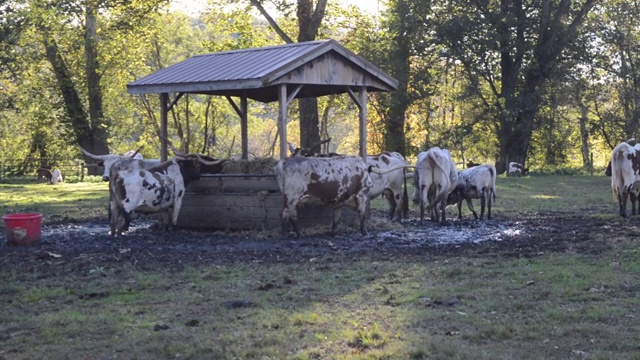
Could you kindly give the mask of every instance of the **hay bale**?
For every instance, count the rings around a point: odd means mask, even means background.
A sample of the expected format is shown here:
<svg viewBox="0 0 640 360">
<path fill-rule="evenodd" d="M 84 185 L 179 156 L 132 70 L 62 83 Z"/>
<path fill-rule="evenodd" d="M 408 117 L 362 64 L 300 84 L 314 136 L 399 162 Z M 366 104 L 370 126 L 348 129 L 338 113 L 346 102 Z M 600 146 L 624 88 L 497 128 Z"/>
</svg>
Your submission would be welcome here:
<svg viewBox="0 0 640 360">
<path fill-rule="evenodd" d="M 260 175 L 275 174 L 274 168 L 277 160 L 273 158 L 256 158 L 258 159 L 246 160 L 237 160 L 233 159 L 225 162 L 222 171 L 223 174 L 258 174 Z"/>
</svg>

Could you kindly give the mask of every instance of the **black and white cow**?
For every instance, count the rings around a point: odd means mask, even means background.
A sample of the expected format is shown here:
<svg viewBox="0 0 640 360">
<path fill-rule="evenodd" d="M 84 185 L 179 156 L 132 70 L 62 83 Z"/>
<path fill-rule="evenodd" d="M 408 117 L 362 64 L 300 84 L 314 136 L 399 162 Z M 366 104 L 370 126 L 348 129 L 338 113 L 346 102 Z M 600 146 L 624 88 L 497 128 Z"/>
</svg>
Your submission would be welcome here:
<svg viewBox="0 0 640 360">
<path fill-rule="evenodd" d="M 362 234 L 366 234 L 366 221 L 369 209 L 369 195 L 372 185 L 366 163 L 360 156 L 309 157 L 295 156 L 278 160 L 275 171 L 278 184 L 283 195 L 283 209 L 281 215 L 283 236 L 287 233 L 287 225 L 291 224 L 298 238 L 301 234 L 297 221 L 297 206 L 301 203 L 308 201 L 318 201 L 324 204 L 333 206 L 332 234 L 335 234 L 340 219 L 342 206 L 349 206 L 357 212 L 360 222 L 360 230 Z"/>
<path fill-rule="evenodd" d="M 190 181 L 200 179 L 199 165 L 201 160 L 196 156 L 185 158 L 174 158 L 149 168 L 142 168 L 142 163 L 135 164 L 136 161 L 142 162 L 142 160 L 128 159 L 115 163 L 111 166 L 109 175 L 110 207 L 110 224 L 112 236 L 120 235 L 128 226 L 133 212 L 140 213 L 152 213 L 163 212 L 164 217 L 163 222 L 166 228 L 176 225 L 186 187 Z"/>
<path fill-rule="evenodd" d="M 425 209 L 430 215 L 432 220 L 437 222 L 446 221 L 445 209 L 448 195 L 456 186 L 458 179 L 458 174 L 454 163 L 448 150 L 437 147 L 432 147 L 428 151 L 419 153 L 416 163 L 414 174 L 414 192 L 412 198 L 414 202 L 420 204 L 420 223 L 423 224 Z M 440 220 L 438 209 L 442 214 L 442 220 Z"/>
<path fill-rule="evenodd" d="M 478 215 L 474 209 L 471 199 L 481 199 L 481 211 L 479 219 L 483 220 L 486 205 L 488 212 L 487 219 L 491 220 L 491 208 L 494 201 L 496 192 L 495 188 L 496 176 L 496 170 L 494 166 L 490 164 L 485 164 L 472 167 L 458 172 L 458 181 L 456 186 L 452 192 L 448 194 L 447 203 L 449 205 L 456 204 L 459 212 L 458 220 L 462 219 L 461 209 L 463 200 L 466 200 L 468 207 L 472 212 L 475 219 L 478 219 Z"/>
<path fill-rule="evenodd" d="M 519 177 L 528 175 L 529 169 L 530 168 L 524 168 L 522 164 L 515 162 L 510 162 L 508 165 L 508 173 L 507 175 L 511 177 Z"/>
</svg>

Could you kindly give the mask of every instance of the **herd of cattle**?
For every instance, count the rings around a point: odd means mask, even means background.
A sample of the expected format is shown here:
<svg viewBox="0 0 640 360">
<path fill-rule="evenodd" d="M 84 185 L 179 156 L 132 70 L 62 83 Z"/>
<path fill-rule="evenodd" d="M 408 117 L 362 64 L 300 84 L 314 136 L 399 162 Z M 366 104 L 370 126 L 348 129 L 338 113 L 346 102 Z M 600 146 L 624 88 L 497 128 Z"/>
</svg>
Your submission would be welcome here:
<svg viewBox="0 0 640 360">
<path fill-rule="evenodd" d="M 39 168 L 37 171 L 37 175 L 38 181 L 43 182 L 50 184 L 54 184 L 58 183 L 63 182 L 63 177 L 61 172 L 58 168 L 53 170 L 46 168 Z"/>
<path fill-rule="evenodd" d="M 332 233 L 336 232 L 343 205 L 352 208 L 358 215 L 361 233 L 365 234 L 370 201 L 381 196 L 387 199 L 390 209 L 389 218 L 399 220 L 407 215 L 409 204 L 407 180 L 411 179 L 413 186 L 412 202 L 420 208 L 420 225 L 428 215 L 433 222 L 445 222 L 445 208 L 449 205 L 457 205 L 458 219 L 462 218 L 462 202 L 466 202 L 475 219 L 483 220 L 486 208 L 488 220 L 496 195 L 496 168 L 492 165 L 469 162 L 466 169 L 458 171 L 448 150 L 435 147 L 418 154 L 415 165 L 409 165 L 399 152 L 386 152 L 365 158 L 336 154 L 319 154 L 306 149 L 295 148 L 290 144 L 291 155 L 275 162 L 274 167 L 277 182 L 283 197 L 283 208 L 281 215 L 283 233 L 287 233 L 290 225 L 298 236 L 302 236 L 298 224 L 298 205 L 309 200 L 333 207 Z M 95 155 L 80 147 L 85 156 L 98 160 L 96 165 L 104 167 L 103 180 L 109 182 L 109 207 L 110 228 L 112 236 L 120 235 L 129 228 L 132 213 L 164 213 L 163 224 L 167 227 L 176 226 L 186 188 L 191 181 L 200 179 L 200 174 L 220 174 L 227 159 L 216 159 L 200 154 L 185 154 L 172 147 L 175 157 L 164 162 L 157 159 L 143 159 L 140 153 L 131 151 L 122 155 Z M 605 174 L 611 177 L 613 196 L 618 201 L 622 218 L 627 216 L 627 200 L 632 200 L 632 214 L 640 214 L 640 145 L 632 138 L 614 147 Z M 40 168 L 37 176 L 51 184 L 63 181 L 60 171 Z M 528 169 L 517 163 L 511 162 L 507 169 L 509 176 L 522 176 L 528 174 Z M 472 199 L 480 199 L 481 208 L 479 217 L 473 206 Z"/>
<path fill-rule="evenodd" d="M 415 165 L 408 165 L 401 153 L 389 152 L 367 157 L 366 162 L 362 157 L 333 154 L 318 154 L 298 148 L 292 148 L 291 156 L 275 162 L 274 169 L 277 181 L 283 197 L 283 209 L 281 215 L 283 233 L 287 233 L 290 225 L 298 236 L 302 236 L 298 224 L 298 205 L 308 201 L 319 202 L 333 207 L 332 234 L 336 231 L 341 215 L 341 208 L 346 205 L 356 211 L 360 224 L 360 232 L 366 233 L 366 222 L 369 212 L 370 200 L 383 196 L 387 199 L 390 207 L 389 218 L 400 220 L 408 211 L 407 179 L 412 179 L 414 189 L 411 201 L 420 206 L 420 223 L 422 224 L 426 214 L 435 222 L 445 221 L 445 206 L 457 204 L 460 219 L 462 202 L 466 201 L 475 218 L 483 219 L 487 208 L 487 218 L 491 219 L 491 208 L 495 198 L 496 169 L 490 164 L 473 166 L 461 171 L 457 170 L 448 150 L 434 147 L 419 154 Z M 201 173 L 220 173 L 225 159 L 215 159 L 197 154 L 184 154 L 172 147 L 175 157 L 167 161 L 143 159 L 137 151 L 122 155 L 95 155 L 80 147 L 85 156 L 98 160 L 97 165 L 104 167 L 103 180 L 109 181 L 109 207 L 110 229 L 113 236 L 120 235 L 129 228 L 132 213 L 151 213 L 162 212 L 165 227 L 176 226 L 186 187 L 190 181 L 198 180 Z M 481 209 L 479 218 L 472 204 L 472 199 L 481 199 Z"/>
</svg>

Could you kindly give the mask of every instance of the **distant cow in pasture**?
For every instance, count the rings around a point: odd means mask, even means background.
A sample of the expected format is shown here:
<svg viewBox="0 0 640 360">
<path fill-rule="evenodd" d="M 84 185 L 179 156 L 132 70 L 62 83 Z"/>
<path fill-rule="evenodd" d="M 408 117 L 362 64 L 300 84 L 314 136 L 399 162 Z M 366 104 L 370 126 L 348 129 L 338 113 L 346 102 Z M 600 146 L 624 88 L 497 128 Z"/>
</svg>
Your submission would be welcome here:
<svg viewBox="0 0 640 360">
<path fill-rule="evenodd" d="M 79 144 L 78 146 L 85 156 L 99 161 L 96 165 L 104 167 L 103 177 L 103 181 L 109 181 L 109 176 L 111 168 L 115 162 L 125 159 L 129 159 L 130 162 L 136 166 L 140 166 L 140 168 L 148 168 L 159 164 L 162 162 L 158 159 L 137 159 L 138 151 L 131 153 L 127 156 L 111 154 L 101 155 L 95 155 L 82 148 Z"/>
<path fill-rule="evenodd" d="M 515 162 L 510 162 L 508 168 L 508 173 L 507 175 L 511 177 L 519 177 L 528 175 L 529 171 L 529 168 L 525 168 L 522 164 Z"/>
<path fill-rule="evenodd" d="M 448 195 L 456 186 L 458 179 L 458 174 L 454 163 L 448 150 L 437 147 L 433 147 L 426 151 L 419 154 L 416 162 L 413 181 L 414 185 L 413 201 L 420 204 L 420 223 L 423 223 L 425 210 L 429 213 L 432 221 L 441 222 L 446 221 L 445 209 Z M 438 211 L 439 209 L 443 215 L 441 220 Z"/>
<path fill-rule="evenodd" d="M 406 177 L 405 170 L 407 164 L 403 156 L 397 152 L 384 152 L 378 155 L 367 156 L 367 164 L 370 168 L 375 168 L 381 171 L 370 171 L 370 175 L 372 183 L 372 187 L 369 194 L 370 199 L 372 200 L 382 195 L 386 198 L 390 207 L 389 219 L 393 219 L 395 214 L 398 222 L 408 211 L 408 199 L 406 185 Z"/>
<path fill-rule="evenodd" d="M 39 168 L 37 171 L 37 178 L 38 182 L 43 183 L 50 183 L 52 182 L 52 178 L 53 176 L 51 170 L 46 168 Z"/>
<path fill-rule="evenodd" d="M 485 206 L 487 209 L 487 219 L 491 220 L 491 210 L 495 197 L 496 190 L 495 186 L 496 178 L 496 170 L 494 166 L 490 164 L 484 164 L 463 170 L 458 172 L 458 181 L 456 186 L 452 192 L 448 194 L 447 203 L 449 205 L 457 204 L 458 214 L 458 219 L 462 220 L 462 214 L 461 210 L 463 200 L 466 200 L 469 209 L 473 214 L 475 219 L 478 219 L 478 215 L 475 210 L 472 203 L 472 199 L 481 199 L 481 211 L 479 219 L 482 220 L 484 216 Z"/>
<path fill-rule="evenodd" d="M 333 217 L 331 233 L 335 234 L 341 215 L 342 206 L 349 206 L 357 212 L 360 222 L 360 230 L 362 234 L 366 234 L 366 221 L 369 209 L 369 195 L 372 185 L 366 163 L 360 156 L 338 156 L 325 158 L 313 157 L 295 156 L 281 159 L 275 165 L 276 178 L 284 200 L 281 216 L 283 236 L 286 232 L 289 222 L 299 238 L 301 234 L 297 219 L 297 205 L 309 201 L 314 201 L 333 206 Z"/>
<path fill-rule="evenodd" d="M 612 152 L 611 156 L 610 165 L 605 173 L 611 176 L 611 185 L 614 199 L 618 200 L 620 216 L 627 217 L 627 201 L 630 197 L 632 205 L 632 215 L 638 214 L 636 203 L 638 200 L 638 194 L 640 191 L 640 186 L 637 186 L 640 181 L 640 149 L 640 145 L 632 146 L 627 142 L 623 142 L 616 146 Z"/>
<path fill-rule="evenodd" d="M 61 171 L 58 169 L 56 169 L 52 171 L 52 178 L 51 176 L 50 184 L 54 184 L 59 183 L 64 181 Z"/>
</svg>

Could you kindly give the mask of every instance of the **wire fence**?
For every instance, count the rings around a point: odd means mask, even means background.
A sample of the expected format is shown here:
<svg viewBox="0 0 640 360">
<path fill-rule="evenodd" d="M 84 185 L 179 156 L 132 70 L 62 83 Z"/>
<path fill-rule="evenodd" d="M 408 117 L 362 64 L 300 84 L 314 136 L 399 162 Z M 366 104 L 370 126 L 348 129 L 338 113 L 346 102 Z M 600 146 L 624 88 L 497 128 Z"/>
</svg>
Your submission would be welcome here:
<svg viewBox="0 0 640 360">
<path fill-rule="evenodd" d="M 35 182 L 42 181 L 37 174 L 39 168 L 46 168 L 52 171 L 57 169 L 61 172 L 64 179 L 71 178 L 77 179 L 77 181 L 84 181 L 86 175 L 88 175 L 88 168 L 97 166 L 92 164 L 85 164 L 84 160 L 72 159 L 58 159 L 44 162 L 39 158 L 25 158 L 21 159 L 6 159 L 0 162 L 0 181 L 4 182 L 9 181 L 16 182 L 14 181 Z"/>
</svg>

